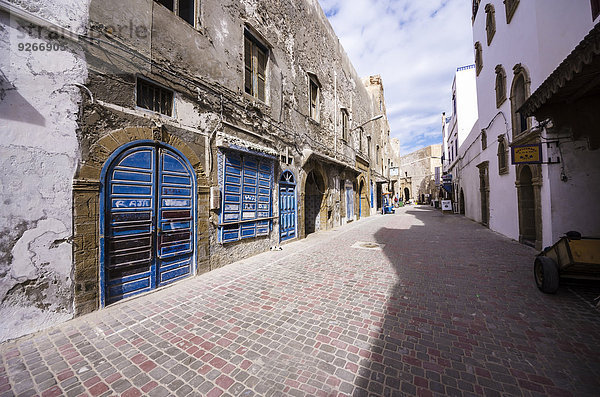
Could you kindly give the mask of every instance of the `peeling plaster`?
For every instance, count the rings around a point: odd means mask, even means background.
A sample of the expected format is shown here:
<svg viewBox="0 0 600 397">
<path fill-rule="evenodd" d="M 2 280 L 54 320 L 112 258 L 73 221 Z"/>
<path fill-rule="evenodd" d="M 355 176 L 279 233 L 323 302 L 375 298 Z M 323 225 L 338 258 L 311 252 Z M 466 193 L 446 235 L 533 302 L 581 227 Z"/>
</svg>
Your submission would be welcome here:
<svg viewBox="0 0 600 397">
<path fill-rule="evenodd" d="M 70 234 L 68 229 L 60 220 L 54 219 L 48 219 L 39 221 L 35 229 L 27 230 L 17 242 L 12 250 L 13 260 L 11 268 L 11 277 L 17 281 L 21 282 L 25 279 L 33 279 L 40 270 L 43 265 L 52 261 L 56 263 L 52 269 L 66 280 L 70 279 L 71 265 L 71 244 L 66 242 Z M 0 295 L 0 299 L 4 298 Z"/>
</svg>

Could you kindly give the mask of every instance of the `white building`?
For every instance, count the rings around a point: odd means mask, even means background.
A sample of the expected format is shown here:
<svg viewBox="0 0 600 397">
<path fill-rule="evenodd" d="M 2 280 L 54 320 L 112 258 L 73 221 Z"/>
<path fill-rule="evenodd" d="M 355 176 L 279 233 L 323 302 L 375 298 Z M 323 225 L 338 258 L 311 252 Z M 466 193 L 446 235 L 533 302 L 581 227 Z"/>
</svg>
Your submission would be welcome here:
<svg viewBox="0 0 600 397">
<path fill-rule="evenodd" d="M 444 118 L 442 128 L 443 132 L 444 148 L 443 170 L 445 183 L 443 186 L 446 191 L 444 197 L 452 199 L 458 212 L 458 205 L 465 200 L 460 201 L 459 198 L 460 193 L 458 184 L 460 176 L 458 169 L 460 156 L 459 155 L 459 150 L 476 123 L 478 119 L 475 64 L 457 68 L 454 80 L 452 86 L 452 115 L 448 122 Z M 464 213 L 463 207 L 460 207 L 460 212 Z"/>
<path fill-rule="evenodd" d="M 466 215 L 513 239 L 541 248 L 552 244 L 561 235 L 570 230 L 577 230 L 586 235 L 599 235 L 600 212 L 589 206 L 574 203 L 592 203 L 600 194 L 600 185 L 592 182 L 600 179 L 600 152 L 569 128 L 555 129 L 552 120 L 526 117 L 536 113 L 536 106 L 529 106 L 527 114 L 521 108 L 526 101 L 598 22 L 598 13 L 589 2 L 567 2 L 560 0 L 491 0 L 487 4 L 473 0 L 473 36 L 475 55 L 478 121 L 463 142 L 459 142 L 458 156 L 449 165 L 455 175 L 460 206 L 464 208 Z M 512 164 L 513 151 L 529 150 L 533 156 L 528 163 Z M 592 47 L 599 52 L 597 41 L 589 40 Z"/>
</svg>

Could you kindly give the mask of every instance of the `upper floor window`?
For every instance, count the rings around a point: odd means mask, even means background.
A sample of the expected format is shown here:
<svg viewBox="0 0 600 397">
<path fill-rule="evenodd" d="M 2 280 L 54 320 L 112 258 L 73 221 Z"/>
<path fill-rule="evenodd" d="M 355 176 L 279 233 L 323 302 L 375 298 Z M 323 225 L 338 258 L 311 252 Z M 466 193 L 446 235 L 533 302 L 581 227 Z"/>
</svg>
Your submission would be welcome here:
<svg viewBox="0 0 600 397">
<path fill-rule="evenodd" d="M 359 151 L 362 152 L 363 150 L 363 129 L 361 128 L 359 128 Z"/>
<path fill-rule="evenodd" d="M 472 3 L 472 20 L 474 21 L 479 7 L 480 1 L 481 0 L 473 0 Z"/>
<path fill-rule="evenodd" d="M 487 147 L 487 134 L 485 130 L 482 130 L 481 133 L 481 146 L 482 150 L 485 150 Z"/>
<path fill-rule="evenodd" d="M 453 113 L 453 117 L 456 117 L 457 113 L 456 98 L 456 93 L 453 93 L 452 98 Z"/>
<path fill-rule="evenodd" d="M 480 42 L 476 42 L 474 46 L 475 48 L 475 57 L 476 75 L 478 76 L 480 73 L 483 67 L 482 47 Z"/>
<path fill-rule="evenodd" d="M 508 172 L 508 165 L 506 145 L 505 140 L 503 135 L 502 135 L 498 137 L 498 165 L 499 173 L 500 175 L 509 173 Z"/>
<path fill-rule="evenodd" d="M 514 75 L 511 91 L 511 109 L 512 119 L 513 137 L 525 131 L 529 128 L 529 121 L 527 117 L 517 110 L 522 106 L 529 95 L 529 88 L 530 82 L 528 74 L 524 67 L 520 64 L 517 64 L 513 69 Z"/>
<path fill-rule="evenodd" d="M 309 115 L 313 120 L 318 121 L 319 119 L 319 101 L 320 101 L 319 97 L 320 85 L 317 78 L 313 73 L 309 73 Z"/>
<path fill-rule="evenodd" d="M 595 20 L 600 14 L 600 0 L 591 0 L 592 19 L 593 20 Z"/>
<path fill-rule="evenodd" d="M 519 4 L 519 0 L 504 0 L 506 15 L 506 20 L 508 25 L 511 21 L 513 16 Z"/>
<path fill-rule="evenodd" d="M 173 91 L 167 89 L 143 79 L 137 78 L 137 90 L 136 103 L 139 107 L 163 114 L 168 116 L 172 116 L 173 110 Z"/>
<path fill-rule="evenodd" d="M 244 53 L 245 71 L 244 84 L 246 93 L 258 99 L 265 103 L 266 69 L 268 49 L 262 44 L 247 30 L 245 30 L 244 45 Z"/>
<path fill-rule="evenodd" d="M 486 18 L 486 23 L 487 43 L 488 47 L 491 43 L 493 38 L 496 31 L 495 16 L 495 10 L 493 4 L 488 4 L 485 6 Z"/>
<path fill-rule="evenodd" d="M 495 69 L 496 75 L 495 87 L 496 93 L 496 105 L 498 109 L 502 103 L 506 100 L 506 74 L 502 65 L 497 65 Z"/>
<path fill-rule="evenodd" d="M 161 4 L 171 11 L 172 11 L 191 25 L 196 27 L 196 21 L 195 0 L 153 0 Z"/>
<path fill-rule="evenodd" d="M 347 109 L 341 109 L 342 139 L 345 141 L 349 140 L 348 139 L 348 131 L 349 117 Z"/>
<path fill-rule="evenodd" d="M 369 136 L 367 136 L 367 155 L 369 158 L 370 160 L 371 154 L 371 137 Z"/>
</svg>

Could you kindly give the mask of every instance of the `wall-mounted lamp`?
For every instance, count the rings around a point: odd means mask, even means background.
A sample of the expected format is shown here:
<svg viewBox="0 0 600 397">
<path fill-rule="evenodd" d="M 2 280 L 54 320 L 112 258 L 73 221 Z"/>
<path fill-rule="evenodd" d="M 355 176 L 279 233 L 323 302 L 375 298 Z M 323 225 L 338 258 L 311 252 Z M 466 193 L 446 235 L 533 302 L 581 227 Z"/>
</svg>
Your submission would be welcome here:
<svg viewBox="0 0 600 397">
<path fill-rule="evenodd" d="M 383 117 L 385 115 L 381 114 L 376 116 L 375 116 L 370 119 L 367 121 L 363 123 L 356 127 L 354 127 L 350 130 L 353 131 L 357 129 L 362 127 L 370 122 L 377 120 Z"/>
</svg>

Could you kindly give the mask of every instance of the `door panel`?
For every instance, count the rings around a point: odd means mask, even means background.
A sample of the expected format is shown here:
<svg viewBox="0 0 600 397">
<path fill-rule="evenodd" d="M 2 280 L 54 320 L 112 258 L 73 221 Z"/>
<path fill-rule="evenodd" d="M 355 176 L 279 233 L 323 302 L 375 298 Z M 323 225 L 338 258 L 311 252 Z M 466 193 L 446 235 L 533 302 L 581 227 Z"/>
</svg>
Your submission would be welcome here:
<svg viewBox="0 0 600 397">
<path fill-rule="evenodd" d="M 106 302 L 110 303 L 155 288 L 191 274 L 192 270 L 194 246 L 194 182 L 192 173 L 181 158 L 168 149 L 154 146 L 138 146 L 125 152 L 116 158 L 110 167 L 107 176 L 107 198 L 106 231 L 105 280 Z"/>
<path fill-rule="evenodd" d="M 158 286 L 174 281 L 191 273 L 192 255 L 194 245 L 192 239 L 194 234 L 192 229 L 194 224 L 192 217 L 193 212 L 192 205 L 193 201 L 192 192 L 193 180 L 184 162 L 166 149 L 159 148 L 159 175 L 160 187 L 158 191 L 159 200 L 158 217 L 159 227 L 157 231 L 158 284 Z"/>
<path fill-rule="evenodd" d="M 280 195 L 279 199 L 280 211 L 280 239 L 281 241 L 296 237 L 296 226 L 295 222 L 296 218 L 296 209 L 295 186 L 280 183 Z"/>
<path fill-rule="evenodd" d="M 109 171 L 108 177 L 109 193 L 107 221 L 107 234 L 106 238 L 108 251 L 106 256 L 105 273 L 105 280 L 107 291 L 107 304 L 134 294 L 149 290 L 153 282 L 154 266 L 152 255 L 153 250 L 154 214 L 155 152 L 154 147 L 139 147 L 127 151 L 117 158 Z"/>
</svg>

